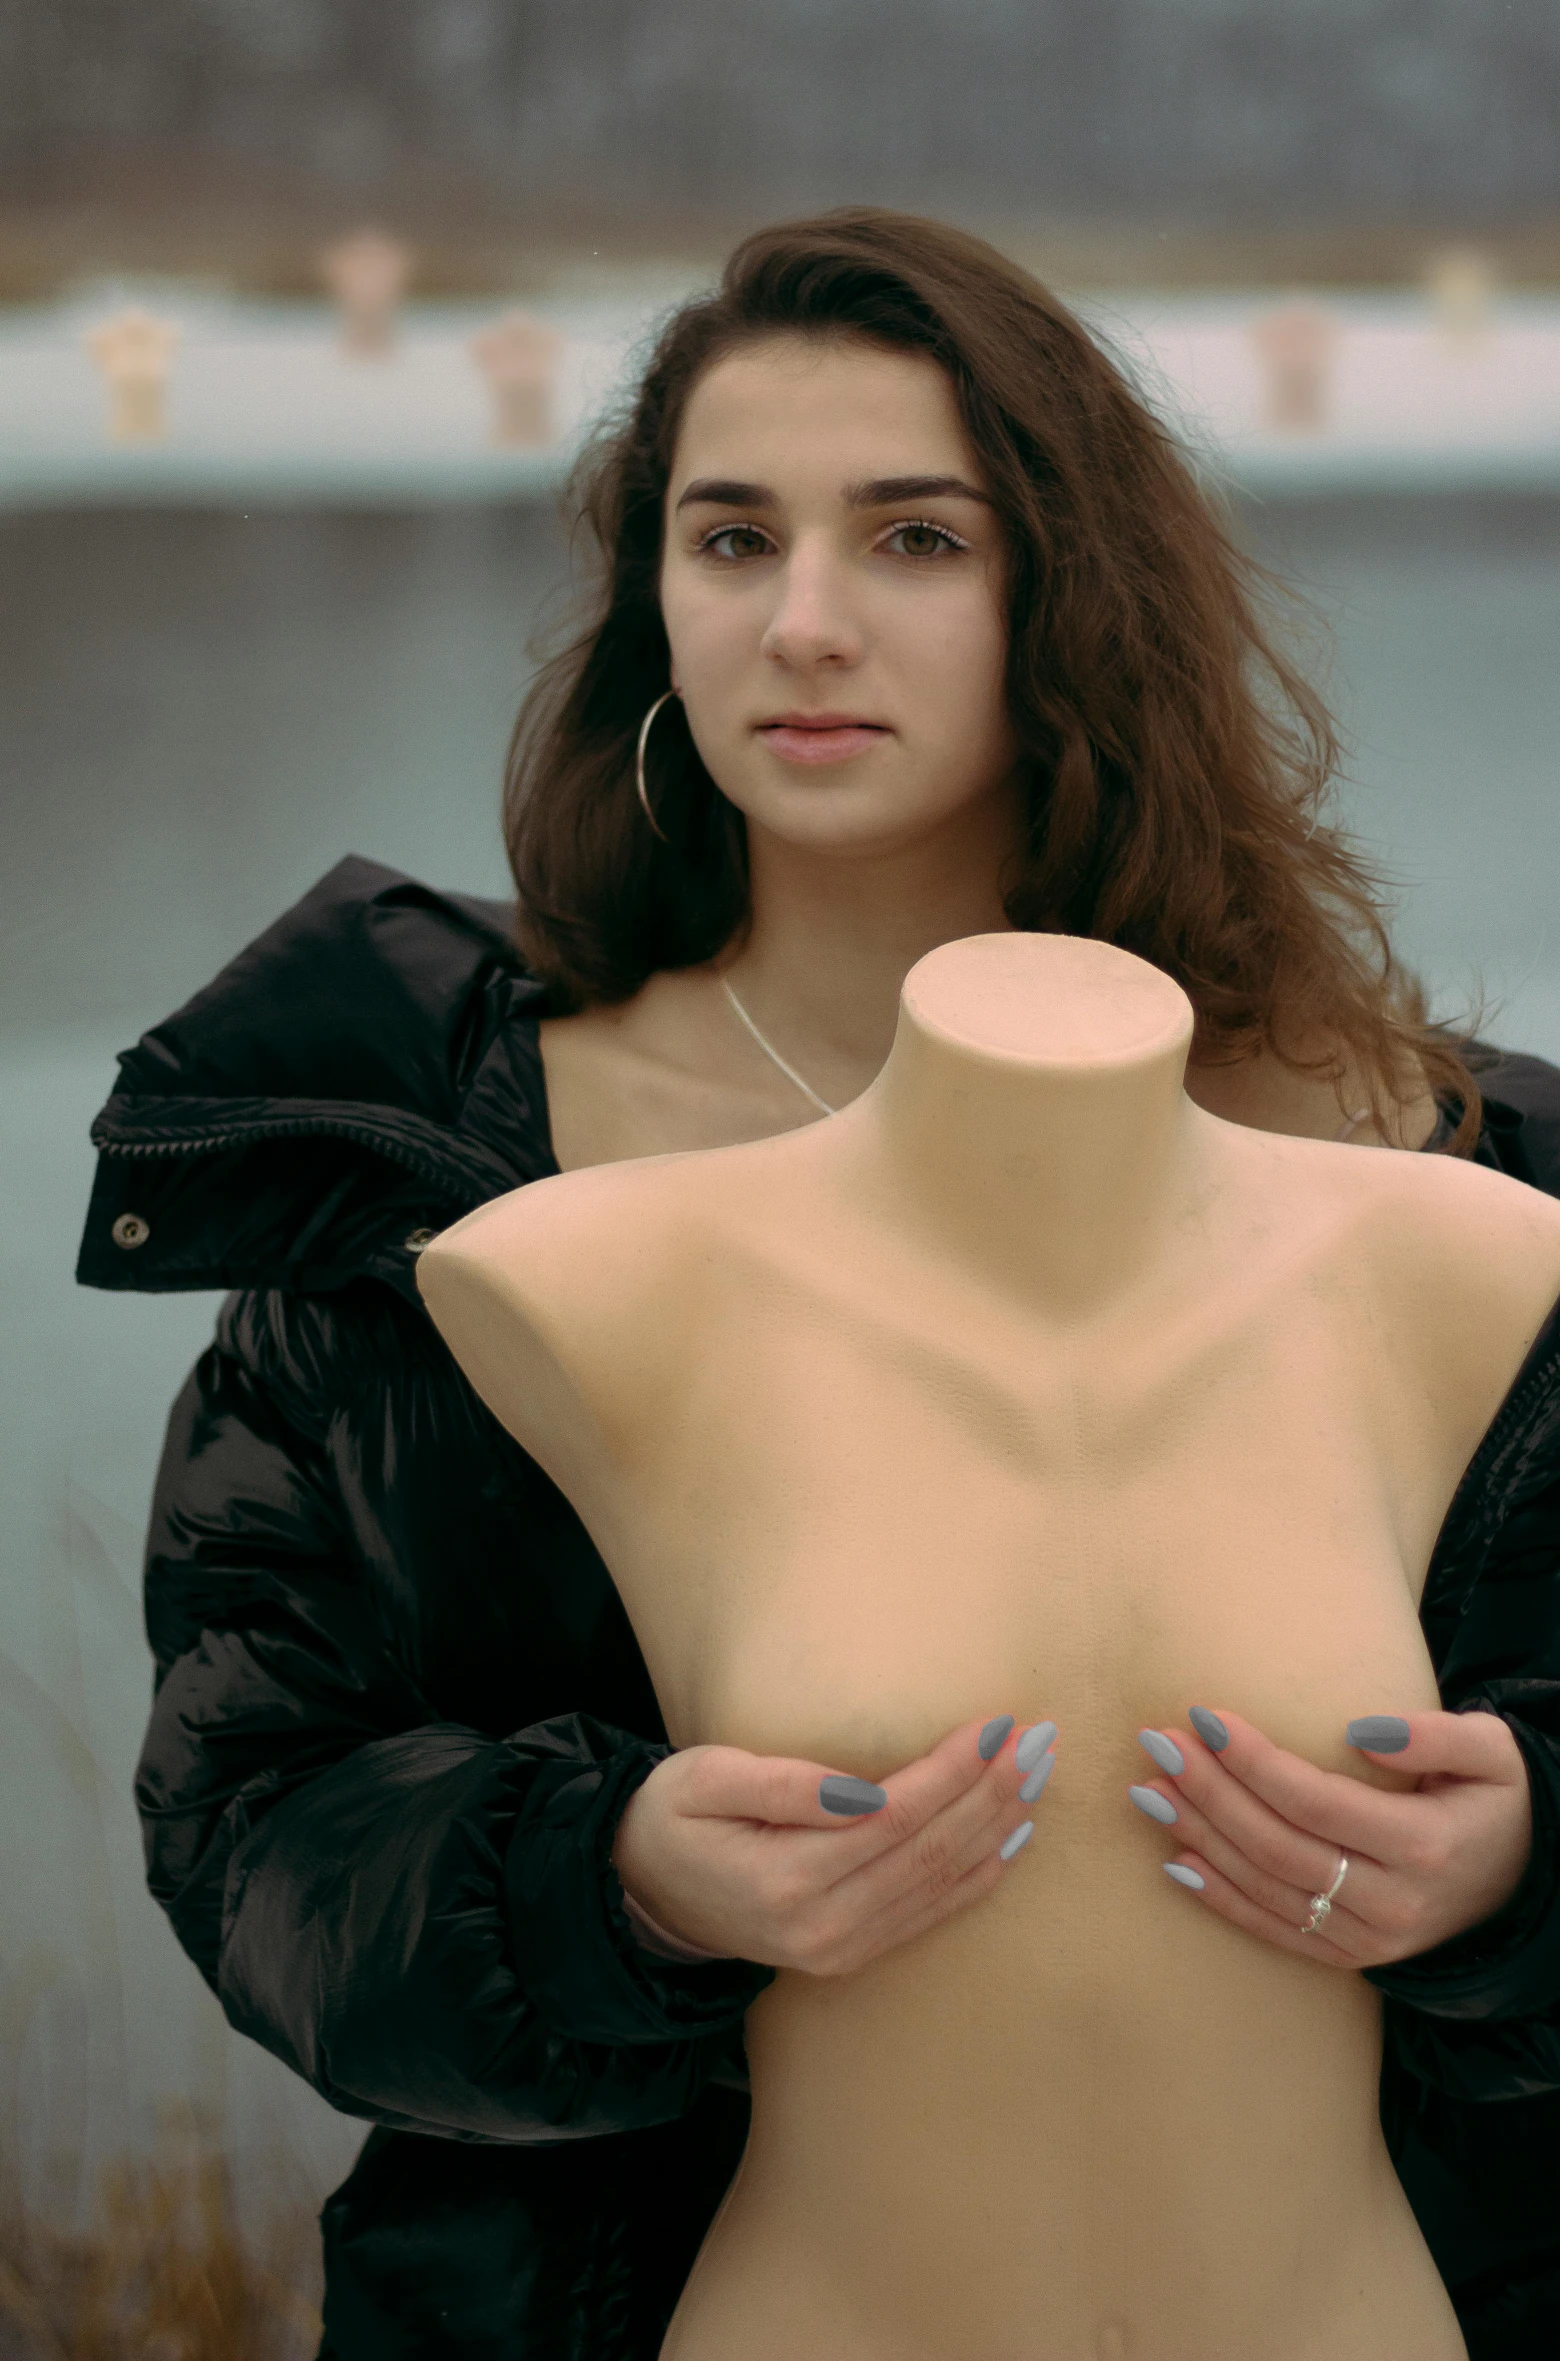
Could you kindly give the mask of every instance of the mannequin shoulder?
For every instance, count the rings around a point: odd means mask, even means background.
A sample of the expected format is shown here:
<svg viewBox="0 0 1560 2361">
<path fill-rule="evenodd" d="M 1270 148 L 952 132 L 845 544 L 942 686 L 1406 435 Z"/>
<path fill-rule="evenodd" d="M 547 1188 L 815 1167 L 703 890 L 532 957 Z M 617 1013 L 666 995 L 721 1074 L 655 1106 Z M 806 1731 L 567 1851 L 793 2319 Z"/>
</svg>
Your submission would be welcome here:
<svg viewBox="0 0 1560 2361">
<path fill-rule="evenodd" d="M 435 1238 L 418 1257 L 417 1282 L 430 1315 L 479 1395 L 515 1438 L 569 1490 L 572 1470 L 629 1451 L 646 1406 L 660 1397 L 679 1342 L 696 1319 L 697 1277 L 708 1234 L 702 1154 L 688 1153 L 588 1168 L 531 1183 L 481 1206 Z"/>
<path fill-rule="evenodd" d="M 558 1329 L 581 1337 L 602 1319 L 619 1325 L 638 1303 L 673 1285 L 697 1234 L 701 1195 L 694 1169 L 704 1160 L 696 1154 L 671 1155 L 589 1167 L 533 1182 L 486 1202 L 434 1238 L 418 1258 L 419 1291 L 442 1326 L 445 1308 L 459 1295 L 486 1296 L 531 1320 L 541 1333 Z"/>
<path fill-rule="evenodd" d="M 1349 1151 L 1362 1219 L 1358 1236 L 1385 1308 L 1402 1330 L 1416 1339 L 1427 1370 L 1452 1373 L 1474 1401 L 1488 1397 L 1491 1411 L 1560 1297 L 1560 1202 L 1523 1182 L 1460 1159 L 1365 1148 Z"/>
<path fill-rule="evenodd" d="M 1403 1251 L 1432 1258 L 1452 1280 L 1543 1288 L 1550 1280 L 1560 1292 L 1560 1200 L 1507 1174 L 1456 1157 L 1406 1153 L 1385 1149 L 1351 1150 L 1351 1176 L 1358 1176 L 1376 1222 L 1390 1233 L 1401 1225 Z"/>
</svg>

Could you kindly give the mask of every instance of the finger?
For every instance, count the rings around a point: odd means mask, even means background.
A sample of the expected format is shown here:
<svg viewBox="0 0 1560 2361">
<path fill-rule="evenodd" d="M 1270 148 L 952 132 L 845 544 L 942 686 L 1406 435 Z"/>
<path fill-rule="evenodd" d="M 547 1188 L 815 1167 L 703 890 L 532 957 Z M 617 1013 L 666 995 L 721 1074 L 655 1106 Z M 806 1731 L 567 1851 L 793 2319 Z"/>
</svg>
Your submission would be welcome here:
<svg viewBox="0 0 1560 2361">
<path fill-rule="evenodd" d="M 1054 1721 L 1019 1724 L 1011 1713 L 960 1724 L 926 1753 L 886 1776 L 882 1783 L 887 1799 L 885 1815 L 908 1834 L 983 1782 L 1003 1788 L 1035 1766 L 1037 1750 L 1053 1748 L 1057 1732 Z"/>
<path fill-rule="evenodd" d="M 1254 1796 L 1290 1826 L 1355 1858 L 1369 1859 L 1384 1867 L 1405 1866 L 1417 1851 L 1432 1802 L 1408 1789 L 1379 1789 L 1360 1774 L 1325 1770 L 1277 1745 L 1237 1713 L 1221 1710 L 1218 1717 L 1228 1733 L 1228 1745 L 1216 1752 L 1178 1729 L 1172 1734 L 1186 1761 L 1186 1773 L 1178 1780 L 1212 1818 L 1220 1818 L 1218 1773 Z"/>
<path fill-rule="evenodd" d="M 1189 1801 L 1183 1783 L 1153 1782 L 1153 1788 L 1177 1811 L 1173 1840 L 1195 1850 L 1255 1904 L 1298 1928 L 1308 1914 L 1312 1894 L 1329 1892 L 1338 1876 L 1340 1849 L 1300 1834 L 1229 1782 L 1244 1809 L 1231 1817 L 1255 1823 L 1256 1834 L 1211 1821 Z M 1385 1890 L 1387 1874 L 1367 1861 L 1348 1858 L 1345 1885 L 1347 1906 L 1341 1896 L 1333 1904 L 1335 1930 L 1341 1934 L 1341 1913 L 1369 1921 L 1372 1902 Z"/>
<path fill-rule="evenodd" d="M 819 1781 L 830 1775 L 828 1766 L 797 1758 L 760 1754 L 736 1747 L 710 1743 L 679 1749 L 673 1758 L 680 1770 L 676 1808 L 688 1817 L 753 1821 L 777 1827 L 844 1827 L 847 1822 L 823 1809 L 818 1800 Z"/>
<path fill-rule="evenodd" d="M 679 1808 L 694 1817 L 755 1821 L 774 1828 L 843 1832 L 859 1829 L 864 1822 L 880 1817 L 889 1801 L 885 1787 L 813 1760 L 755 1753 L 739 1748 L 712 1744 L 681 1749 L 676 1759 L 687 1766 L 685 1785 L 679 1797 Z M 976 1756 L 975 1772 L 984 1767 Z"/>
<path fill-rule="evenodd" d="M 696 1816 L 756 1820 L 777 1828 L 814 1829 L 849 1842 L 852 1862 L 882 1852 L 903 1841 L 984 1780 L 1011 1785 L 1015 1736 L 1010 1726 L 988 1759 L 979 1752 L 982 1732 L 991 1730 L 991 1716 L 959 1725 L 933 1748 L 877 1783 L 862 1780 L 825 1763 L 714 1745 L 684 1749 L 677 1758 L 686 1768 L 686 1781 L 679 1798 L 680 1808 Z M 824 1784 L 837 1801 L 859 1800 L 866 1808 L 859 1813 L 833 1811 L 819 1797 Z"/>
<path fill-rule="evenodd" d="M 1308 1902 L 1295 1917 L 1287 1917 L 1252 1900 L 1235 1882 L 1225 1877 L 1205 1855 L 1189 1850 L 1175 1855 L 1175 1864 L 1192 1870 L 1205 1880 L 1201 1890 L 1182 1887 L 1188 1898 L 1246 1931 L 1298 1956 L 1351 1970 L 1358 1967 L 1358 1960 L 1323 1932 L 1305 1936 L 1300 1930 L 1308 1913 Z"/>
<path fill-rule="evenodd" d="M 1010 1751 L 1004 1761 L 994 1761 L 979 1780 L 893 1846 L 854 1857 L 843 1849 L 831 1851 L 823 1867 L 831 1873 L 826 1890 L 842 1907 L 865 1922 L 884 1911 L 918 1912 L 926 1901 L 997 1853 L 1000 1846 L 1040 1809 L 1038 1797 L 1022 1798 L 1019 1775 Z M 1042 1760 L 1054 1762 L 1054 1750 Z"/>
<path fill-rule="evenodd" d="M 1041 1808 L 1038 1795 L 1024 1801 L 1010 1776 L 1007 1781 L 983 1782 L 899 1846 L 832 1883 L 819 1898 L 815 1934 L 834 1973 L 843 1957 L 853 1964 L 913 1938 L 990 1892 L 1018 1856 L 1003 1853 L 1010 1839 L 1026 1827 L 1032 1828 Z"/>
<path fill-rule="evenodd" d="M 1223 1849 L 1214 1856 L 1230 1875 L 1238 1874 L 1227 1865 L 1238 1857 L 1250 1866 L 1253 1894 L 1263 1890 L 1256 1880 L 1309 1893 L 1328 1890 L 1337 1874 L 1340 1855 L 1350 1861 L 1351 1900 L 1368 1917 L 1372 1898 L 1379 1894 L 1389 1873 L 1367 1853 L 1297 1827 L 1222 1768 L 1220 1758 L 1198 1760 L 1189 1744 L 1183 1748 L 1186 1769 L 1179 1777 L 1164 1773 L 1146 1785 L 1178 1813 L 1183 1842 L 1199 1843 L 1205 1831 L 1216 1835 Z"/>
<path fill-rule="evenodd" d="M 1503 1718 L 1481 1706 L 1462 1712 L 1431 1710 L 1402 1715 L 1370 1715 L 1357 1717 L 1346 1726 L 1345 1741 L 1356 1751 L 1394 1770 L 1421 1777 L 1477 1779 L 1497 1784 L 1513 1783 L 1526 1776 L 1520 1748 Z"/>
<path fill-rule="evenodd" d="M 848 1916 L 842 1919 L 834 1950 L 821 1953 L 829 1972 L 850 1972 L 874 1958 L 920 1936 L 987 1896 L 1007 1873 L 996 1849 L 988 1846 L 939 1892 L 928 1894 L 924 1890 L 901 1893 L 872 1916 L 860 1921 Z"/>
</svg>

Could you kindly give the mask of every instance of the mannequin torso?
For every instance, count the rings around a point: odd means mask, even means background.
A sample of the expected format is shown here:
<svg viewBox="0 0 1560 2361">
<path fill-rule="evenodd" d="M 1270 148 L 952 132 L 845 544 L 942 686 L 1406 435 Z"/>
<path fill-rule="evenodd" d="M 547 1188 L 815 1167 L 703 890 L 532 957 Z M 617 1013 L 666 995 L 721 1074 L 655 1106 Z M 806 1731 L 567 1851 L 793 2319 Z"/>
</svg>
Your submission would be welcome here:
<svg viewBox="0 0 1560 2361">
<path fill-rule="evenodd" d="M 752 1145 L 580 1171 L 485 1205 L 425 1251 L 419 1274 L 433 1313 L 484 1399 L 575 1500 L 622 1592 L 677 1746 L 716 1741 L 880 1779 L 969 1717 L 1000 1709 L 1059 1723 L 1058 1768 L 1030 1844 L 989 1899 L 843 1978 L 781 1974 L 748 2015 L 752 2136 L 666 2339 L 672 2361 L 1434 2361 L 1460 2361 L 1461 2338 L 1378 2127 L 1379 1999 L 1360 1978 L 1275 1950 L 1192 1905 L 1156 1871 L 1167 1846 L 1124 1797 L 1144 1766 L 1134 1733 L 1223 1701 L 1322 1767 L 1397 1785 L 1343 1745 L 1350 1714 L 1437 1704 L 1416 1607 L 1431 1547 L 1456 1483 L 1560 1286 L 1560 1206 L 1496 1175 L 1446 1160 L 1339 1149 L 1224 1124 L 1182 1094 L 1190 1007 L 1161 973 L 1102 944 L 1014 933 L 944 945 L 911 971 L 888 1067 L 842 1116 Z"/>
</svg>

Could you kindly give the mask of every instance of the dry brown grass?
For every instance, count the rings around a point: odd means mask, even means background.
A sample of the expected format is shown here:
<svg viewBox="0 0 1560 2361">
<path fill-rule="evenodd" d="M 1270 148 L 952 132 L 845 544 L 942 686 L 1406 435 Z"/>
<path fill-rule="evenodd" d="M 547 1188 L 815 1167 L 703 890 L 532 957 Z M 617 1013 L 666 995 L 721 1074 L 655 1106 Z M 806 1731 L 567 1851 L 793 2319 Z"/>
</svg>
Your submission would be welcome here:
<svg viewBox="0 0 1560 2361">
<path fill-rule="evenodd" d="M 104 2175 L 95 2219 L 86 2230 L 63 2229 L 27 2203 L 14 2172 L 0 2173 L 0 2361 L 306 2361 L 318 2351 L 320 2316 L 305 2291 L 313 2278 L 316 2229 L 308 2208 L 278 2203 L 267 2208 L 265 2221 L 240 2224 L 231 2173 L 217 2148 L 187 2131 L 154 2160 L 123 2162 Z"/>
</svg>

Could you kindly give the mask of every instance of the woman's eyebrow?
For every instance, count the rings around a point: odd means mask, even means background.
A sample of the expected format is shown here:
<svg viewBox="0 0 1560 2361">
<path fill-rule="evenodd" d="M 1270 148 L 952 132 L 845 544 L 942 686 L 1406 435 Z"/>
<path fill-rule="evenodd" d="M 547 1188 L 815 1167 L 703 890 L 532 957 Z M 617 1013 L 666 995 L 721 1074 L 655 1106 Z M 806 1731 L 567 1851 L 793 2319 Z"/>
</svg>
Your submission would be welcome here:
<svg viewBox="0 0 1560 2361">
<path fill-rule="evenodd" d="M 696 480 L 689 484 L 676 503 L 677 511 L 695 503 L 750 508 L 772 507 L 777 504 L 775 494 L 765 486 L 739 480 L 710 478 Z"/>
<path fill-rule="evenodd" d="M 847 505 L 858 508 L 898 505 L 912 501 L 944 497 L 962 498 L 990 506 L 989 497 L 967 481 L 951 475 L 905 475 L 871 480 L 846 487 L 845 498 Z"/>
<path fill-rule="evenodd" d="M 872 508 L 940 497 L 957 497 L 991 506 L 988 496 L 957 476 L 928 474 L 888 477 L 861 482 L 845 487 L 845 504 L 853 508 Z M 766 486 L 734 479 L 706 478 L 690 482 L 677 501 L 676 510 L 698 504 L 748 508 L 772 508 L 778 504 L 775 493 Z"/>
</svg>

